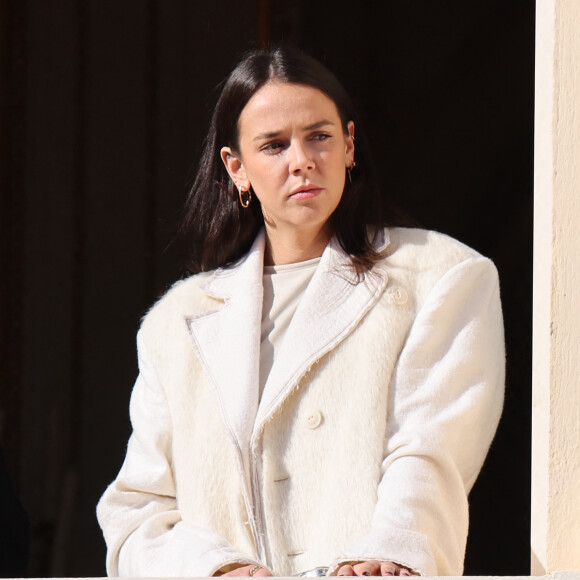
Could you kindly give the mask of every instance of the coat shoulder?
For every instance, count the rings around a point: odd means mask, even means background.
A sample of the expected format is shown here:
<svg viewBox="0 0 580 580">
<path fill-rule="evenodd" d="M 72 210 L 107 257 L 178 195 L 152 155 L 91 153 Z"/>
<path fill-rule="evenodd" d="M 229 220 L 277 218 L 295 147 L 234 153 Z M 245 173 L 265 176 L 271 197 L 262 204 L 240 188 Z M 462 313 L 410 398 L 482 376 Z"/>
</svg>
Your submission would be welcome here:
<svg viewBox="0 0 580 580">
<path fill-rule="evenodd" d="M 200 312 L 204 312 L 209 307 L 207 294 L 202 289 L 215 272 L 208 272 L 191 276 L 174 283 L 143 317 L 139 334 L 145 336 L 163 334 L 164 329 L 174 329 L 176 321 L 183 320 L 189 316 L 194 316 Z"/>
<path fill-rule="evenodd" d="M 386 258 L 382 261 L 384 265 L 420 271 L 441 269 L 447 270 L 466 260 L 473 259 L 479 259 L 488 260 L 475 250 L 448 235 L 433 231 L 423 229 L 403 228 L 390 228 L 388 232 L 391 249 Z"/>
<path fill-rule="evenodd" d="M 376 265 L 388 273 L 391 283 L 401 285 L 414 294 L 418 309 L 430 293 L 440 282 L 453 272 L 455 275 L 450 279 L 455 279 L 457 275 L 461 277 L 478 277 L 477 285 L 490 283 L 495 286 L 499 284 L 497 270 L 491 261 L 466 245 L 444 234 L 421 229 L 395 228 L 387 230 L 390 242 L 386 249 L 386 256 Z"/>
</svg>

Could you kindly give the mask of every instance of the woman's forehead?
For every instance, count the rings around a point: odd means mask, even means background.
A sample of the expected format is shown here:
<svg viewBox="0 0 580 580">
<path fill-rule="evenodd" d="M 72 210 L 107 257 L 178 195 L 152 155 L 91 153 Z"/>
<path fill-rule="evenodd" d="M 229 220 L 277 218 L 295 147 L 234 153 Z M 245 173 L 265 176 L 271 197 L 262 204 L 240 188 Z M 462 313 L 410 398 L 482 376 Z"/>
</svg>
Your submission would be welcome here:
<svg viewBox="0 0 580 580">
<path fill-rule="evenodd" d="M 333 101 L 324 93 L 318 89 L 307 85 L 272 81 L 260 88 L 252 97 L 242 111 L 239 121 L 240 132 L 256 134 L 265 131 L 277 131 L 281 130 L 289 125 L 306 130 L 309 126 L 325 120 L 332 124 L 340 123 L 338 111 Z"/>
</svg>

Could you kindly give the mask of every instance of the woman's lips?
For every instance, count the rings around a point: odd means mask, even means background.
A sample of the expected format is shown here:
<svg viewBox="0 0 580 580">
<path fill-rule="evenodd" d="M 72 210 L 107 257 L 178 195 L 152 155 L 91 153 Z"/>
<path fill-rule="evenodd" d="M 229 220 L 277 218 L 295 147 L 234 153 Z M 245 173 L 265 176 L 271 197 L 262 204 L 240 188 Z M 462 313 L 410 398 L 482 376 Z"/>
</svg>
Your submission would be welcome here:
<svg viewBox="0 0 580 580">
<path fill-rule="evenodd" d="M 322 188 L 315 186 L 309 186 L 309 187 L 301 189 L 291 194 L 289 198 L 301 200 L 308 199 L 315 197 L 321 193 Z"/>
</svg>

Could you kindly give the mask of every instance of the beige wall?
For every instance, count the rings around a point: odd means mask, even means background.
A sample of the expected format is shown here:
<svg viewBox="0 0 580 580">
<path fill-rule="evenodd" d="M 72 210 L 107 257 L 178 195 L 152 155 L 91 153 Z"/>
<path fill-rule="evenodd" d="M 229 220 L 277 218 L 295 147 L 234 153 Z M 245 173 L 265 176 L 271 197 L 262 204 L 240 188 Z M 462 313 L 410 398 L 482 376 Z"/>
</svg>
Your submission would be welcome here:
<svg viewBox="0 0 580 580">
<path fill-rule="evenodd" d="M 532 574 L 543 574 L 559 570 L 580 570 L 580 117 L 580 3 L 576 0 L 537 0 L 536 69 L 534 296 L 532 525 Z"/>
</svg>

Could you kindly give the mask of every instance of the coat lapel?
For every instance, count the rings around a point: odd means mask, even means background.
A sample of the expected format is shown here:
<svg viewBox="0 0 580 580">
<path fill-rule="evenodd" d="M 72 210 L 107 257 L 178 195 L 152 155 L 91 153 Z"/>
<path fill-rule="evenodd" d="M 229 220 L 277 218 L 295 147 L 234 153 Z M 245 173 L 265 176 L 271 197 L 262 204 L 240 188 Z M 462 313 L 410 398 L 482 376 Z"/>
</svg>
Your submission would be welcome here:
<svg viewBox="0 0 580 580">
<path fill-rule="evenodd" d="M 194 346 L 214 387 L 224 419 L 236 444 L 245 457 L 258 405 L 259 389 L 259 361 L 263 287 L 262 283 L 265 236 L 261 231 L 246 257 L 234 267 L 217 271 L 200 290 L 216 300 L 216 310 L 208 310 L 196 317 L 188 317 L 188 323 Z"/>
<path fill-rule="evenodd" d="M 334 348 L 349 335 L 382 294 L 388 279 L 386 272 L 377 268 L 366 274 L 361 282 L 354 281 L 350 258 L 343 252 L 335 238 L 330 242 L 290 324 L 259 401 L 259 363 L 262 309 L 265 236 L 263 230 L 258 236 L 247 256 L 234 267 L 217 271 L 200 290 L 215 300 L 215 308 L 187 318 L 194 347 L 208 374 L 216 392 L 225 422 L 245 462 L 251 439 L 259 434 L 264 424 L 315 361 Z"/>
<path fill-rule="evenodd" d="M 380 297 L 387 283 L 388 277 L 385 271 L 377 268 L 366 274 L 361 282 L 356 283 L 350 260 L 334 238 L 325 250 L 320 263 L 302 298 L 285 336 L 284 341 L 271 370 L 260 401 L 254 429 L 255 437 L 259 434 L 264 424 L 313 363 L 334 348 L 349 335 Z M 385 241 L 383 248 L 389 242 Z"/>
</svg>

